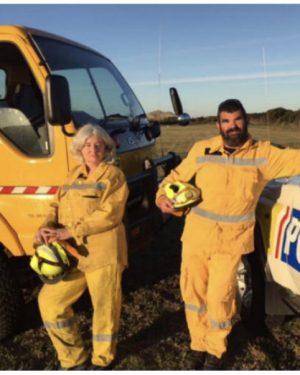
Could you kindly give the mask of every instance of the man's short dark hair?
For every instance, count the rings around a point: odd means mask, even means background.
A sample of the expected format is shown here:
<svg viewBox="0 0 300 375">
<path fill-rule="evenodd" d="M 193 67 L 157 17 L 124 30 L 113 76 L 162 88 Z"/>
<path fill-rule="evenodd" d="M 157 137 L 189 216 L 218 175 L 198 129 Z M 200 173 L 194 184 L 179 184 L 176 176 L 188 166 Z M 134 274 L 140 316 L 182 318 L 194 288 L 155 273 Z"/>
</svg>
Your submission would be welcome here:
<svg viewBox="0 0 300 375">
<path fill-rule="evenodd" d="M 219 104 L 217 116 L 218 123 L 220 120 L 220 113 L 223 112 L 227 112 L 232 113 L 240 110 L 247 125 L 248 121 L 247 115 L 245 109 L 240 101 L 236 99 L 228 99 Z"/>
</svg>

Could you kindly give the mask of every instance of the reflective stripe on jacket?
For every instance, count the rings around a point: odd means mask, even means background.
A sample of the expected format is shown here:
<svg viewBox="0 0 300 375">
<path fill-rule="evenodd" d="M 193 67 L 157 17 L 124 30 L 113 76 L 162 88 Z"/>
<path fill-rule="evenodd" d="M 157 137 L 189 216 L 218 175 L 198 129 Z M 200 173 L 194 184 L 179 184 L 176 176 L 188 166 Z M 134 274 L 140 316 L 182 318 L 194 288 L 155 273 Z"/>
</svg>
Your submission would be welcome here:
<svg viewBox="0 0 300 375">
<path fill-rule="evenodd" d="M 186 218 L 186 223 L 182 238 L 187 243 L 212 251 L 248 253 L 254 250 L 253 234 L 255 219 L 255 209 L 260 195 L 266 183 L 272 179 L 299 174 L 300 170 L 300 150 L 280 149 L 265 141 L 256 141 L 251 138 L 239 149 L 231 154 L 225 152 L 221 136 L 217 136 L 210 139 L 195 143 L 187 156 L 177 168 L 172 171 L 162 182 L 157 195 L 157 199 L 164 194 L 163 185 L 167 182 L 180 181 L 187 182 L 194 178 L 196 186 L 200 188 L 202 193 L 202 201 L 190 211 Z"/>
<path fill-rule="evenodd" d="M 127 265 L 127 249 L 125 229 L 122 221 L 124 214 L 126 202 L 128 195 L 128 189 L 125 177 L 123 173 L 118 167 L 102 162 L 89 176 L 84 165 L 75 167 L 69 174 L 65 184 L 59 190 L 56 201 L 51 204 L 51 210 L 43 226 L 47 226 L 61 224 L 67 228 L 75 239 L 82 256 L 79 258 L 78 268 L 83 271 L 91 271 L 106 265 L 113 264 L 120 264 Z"/>
</svg>

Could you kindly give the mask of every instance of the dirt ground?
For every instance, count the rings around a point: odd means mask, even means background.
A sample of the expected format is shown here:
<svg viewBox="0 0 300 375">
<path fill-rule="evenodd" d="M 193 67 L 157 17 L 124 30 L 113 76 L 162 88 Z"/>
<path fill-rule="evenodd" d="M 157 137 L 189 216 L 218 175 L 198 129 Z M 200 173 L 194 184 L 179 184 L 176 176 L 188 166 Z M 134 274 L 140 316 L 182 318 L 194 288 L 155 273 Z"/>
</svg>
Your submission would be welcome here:
<svg viewBox="0 0 300 375">
<path fill-rule="evenodd" d="M 130 256 L 130 265 L 124 275 L 124 297 L 117 358 L 113 370 L 187 370 L 186 356 L 189 351 L 189 338 L 185 321 L 183 306 L 179 290 L 180 244 L 179 240 L 182 229 L 182 219 L 172 219 L 162 227 L 156 237 L 145 250 Z M 283 316 L 266 318 L 270 333 L 265 337 L 253 337 L 243 326 L 236 315 L 234 327 L 229 338 L 229 348 L 223 364 L 225 370 L 300 370 L 300 318 L 289 319 Z M 19 333 L 0 344 L 0 370 L 55 370 L 58 366 L 55 352 L 43 327 L 37 307 L 36 298 L 40 285 L 33 284 L 25 290 L 26 304 L 23 316 L 23 328 Z M 75 307 L 86 347 L 89 351 L 91 347 L 91 306 L 87 293 Z"/>
</svg>

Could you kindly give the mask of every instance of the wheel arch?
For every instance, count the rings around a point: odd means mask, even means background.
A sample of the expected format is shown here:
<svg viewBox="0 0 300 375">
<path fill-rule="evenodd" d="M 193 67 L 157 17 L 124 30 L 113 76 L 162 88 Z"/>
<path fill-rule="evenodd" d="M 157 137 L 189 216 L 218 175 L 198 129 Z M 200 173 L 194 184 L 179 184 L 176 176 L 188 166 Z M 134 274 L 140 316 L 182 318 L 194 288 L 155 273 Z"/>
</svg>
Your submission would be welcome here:
<svg viewBox="0 0 300 375">
<path fill-rule="evenodd" d="M 10 254 L 13 256 L 20 256 L 25 255 L 25 252 L 22 245 L 16 232 L 3 215 L 0 212 L 0 231 L 1 235 L 0 242 L 0 246 L 2 243 L 2 247 L 6 249 L 9 249 Z"/>
</svg>

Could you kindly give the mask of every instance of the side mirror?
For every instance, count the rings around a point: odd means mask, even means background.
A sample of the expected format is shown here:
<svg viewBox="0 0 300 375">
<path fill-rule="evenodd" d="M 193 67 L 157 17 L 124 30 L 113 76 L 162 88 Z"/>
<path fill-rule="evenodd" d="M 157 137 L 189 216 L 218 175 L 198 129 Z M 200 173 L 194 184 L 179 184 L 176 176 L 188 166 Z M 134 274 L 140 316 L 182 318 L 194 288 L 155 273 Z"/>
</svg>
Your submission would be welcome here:
<svg viewBox="0 0 300 375">
<path fill-rule="evenodd" d="M 179 123 L 179 125 L 185 126 L 189 124 L 191 120 L 190 116 L 186 113 L 183 113 L 183 110 L 180 98 L 176 89 L 177 88 L 170 88 L 170 92 L 171 100 L 175 114 L 177 115 L 177 120 Z"/>
<path fill-rule="evenodd" d="M 7 94 L 6 79 L 7 79 L 6 74 L 4 70 L 0 69 L 0 100 L 1 100 L 5 99 Z"/>
<path fill-rule="evenodd" d="M 49 75 L 46 79 L 46 91 L 45 100 L 46 114 L 49 122 L 53 125 L 64 125 L 68 124 L 71 120 L 71 105 L 69 87 L 68 82 L 65 77 L 57 75 Z"/>
</svg>

